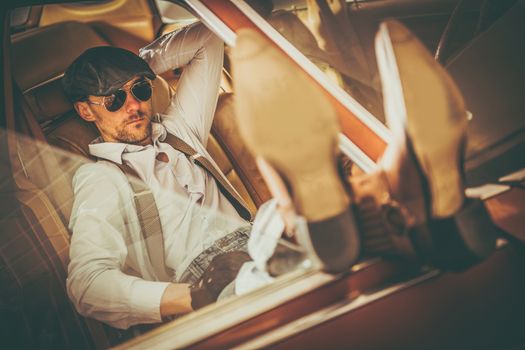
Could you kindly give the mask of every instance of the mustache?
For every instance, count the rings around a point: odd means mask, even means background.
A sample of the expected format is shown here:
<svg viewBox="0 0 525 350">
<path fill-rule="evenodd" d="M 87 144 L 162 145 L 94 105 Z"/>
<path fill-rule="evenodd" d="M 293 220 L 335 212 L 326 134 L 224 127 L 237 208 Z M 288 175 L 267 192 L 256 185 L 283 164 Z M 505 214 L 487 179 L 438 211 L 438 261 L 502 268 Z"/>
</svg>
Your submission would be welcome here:
<svg viewBox="0 0 525 350">
<path fill-rule="evenodd" d="M 150 123 L 152 119 L 152 116 L 147 115 L 143 112 L 142 111 L 138 111 L 134 114 L 129 116 L 125 123 L 127 124 L 141 120 L 147 119 Z"/>
</svg>

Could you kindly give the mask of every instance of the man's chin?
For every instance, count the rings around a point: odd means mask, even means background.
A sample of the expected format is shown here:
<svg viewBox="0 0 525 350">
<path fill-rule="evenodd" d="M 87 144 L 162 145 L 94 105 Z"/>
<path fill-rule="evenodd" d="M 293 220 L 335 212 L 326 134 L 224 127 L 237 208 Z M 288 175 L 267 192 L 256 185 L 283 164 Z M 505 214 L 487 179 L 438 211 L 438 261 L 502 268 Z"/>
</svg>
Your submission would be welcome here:
<svg viewBox="0 0 525 350">
<path fill-rule="evenodd" d="M 125 133 L 121 134 L 121 142 L 126 143 L 143 145 L 151 143 L 151 124 L 144 126 L 145 125 L 140 125 L 144 121 L 132 123 L 127 125 L 129 129 Z"/>
<path fill-rule="evenodd" d="M 149 132 L 145 133 L 142 133 L 138 135 L 134 135 L 133 139 L 133 143 L 136 144 L 142 145 L 149 144 L 152 142 L 151 133 Z"/>
</svg>

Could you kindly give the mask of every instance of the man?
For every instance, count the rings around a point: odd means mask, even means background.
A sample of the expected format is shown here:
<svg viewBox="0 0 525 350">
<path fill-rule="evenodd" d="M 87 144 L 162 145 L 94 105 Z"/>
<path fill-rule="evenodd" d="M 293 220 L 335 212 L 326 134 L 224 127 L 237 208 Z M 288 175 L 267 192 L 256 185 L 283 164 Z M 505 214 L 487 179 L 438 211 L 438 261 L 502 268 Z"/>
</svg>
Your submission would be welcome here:
<svg viewBox="0 0 525 350">
<path fill-rule="evenodd" d="M 225 197 L 211 173 L 192 163 L 185 154 L 164 142 L 173 135 L 209 158 L 205 148 L 216 102 L 222 58 L 223 43 L 201 25 L 194 25 L 176 33 L 169 33 L 139 52 L 150 66 L 135 56 L 112 48 L 97 48 L 87 51 L 75 61 L 65 74 L 64 87 L 81 118 L 95 123 L 102 137 L 90 145 L 90 152 L 100 161 L 80 167 L 74 178 L 75 200 L 70 226 L 72 230 L 68 284 L 69 295 L 80 312 L 120 328 L 135 324 L 160 322 L 164 317 L 191 311 L 199 296 L 190 289 L 190 284 L 200 280 L 208 265 L 224 269 L 230 277 L 238 271 L 243 258 L 231 262 L 225 252 L 245 252 L 249 228 L 234 200 Z M 348 194 L 337 173 L 335 163 L 338 125 L 330 106 L 305 77 L 257 33 L 247 31 L 239 35 L 233 61 L 239 123 L 247 144 L 258 157 L 258 164 L 277 200 L 287 228 L 327 271 L 338 272 L 347 269 L 358 257 L 362 248 L 374 253 L 419 255 L 435 252 L 432 242 L 436 228 L 429 224 L 437 220 L 454 221 L 464 204 L 460 167 L 456 161 L 464 135 L 464 105 L 445 72 L 434 64 L 426 64 L 424 78 L 432 78 L 441 99 L 434 103 L 444 107 L 428 125 L 441 128 L 458 127 L 458 132 L 451 136 L 443 132 L 443 146 L 422 143 L 421 135 L 429 126 L 414 131 L 400 126 L 379 172 L 352 180 Z M 117 168 L 122 162 L 130 167 L 153 192 L 162 227 L 166 268 L 174 272 L 169 278 L 162 278 L 148 259 L 130 186 L 124 173 Z M 159 123 L 152 123 L 149 82 L 158 73 L 185 65 L 175 97 Z M 423 108 L 413 115 L 412 102 L 404 100 L 399 88 L 386 85 L 385 94 L 391 115 L 408 108 L 407 127 L 420 127 Z M 413 50 L 412 60 L 428 63 L 428 58 L 412 36 L 407 49 Z M 404 89 L 422 81 L 405 78 L 405 70 L 396 76 L 386 69 L 383 74 L 394 81 L 402 80 Z M 392 46 L 401 47 L 399 37 L 409 35 L 402 27 L 391 24 L 387 28 L 393 31 Z M 455 186 L 433 188 L 434 180 L 445 175 Z M 390 32 L 384 28 L 379 49 L 389 48 Z M 452 174 L 445 174 L 432 168 L 440 161 L 445 161 Z M 396 63 L 404 70 L 407 62 L 406 52 L 400 51 Z M 212 286 L 214 299 L 231 278 Z M 308 230 L 301 226 L 296 213 L 308 220 Z M 411 186 L 396 181 L 406 175 Z M 284 176 L 290 187 L 286 187 L 277 173 Z M 442 93 L 447 87 L 453 92 L 448 97 Z M 385 52 L 385 60 L 392 59 L 392 52 Z M 457 236 L 465 234 L 457 228 Z M 426 108 L 436 108 L 433 102 Z"/>
<path fill-rule="evenodd" d="M 200 23 L 174 33 L 168 34 L 141 50 L 141 55 L 149 63 L 127 51 L 110 47 L 98 47 L 85 51 L 68 69 L 63 80 L 64 88 L 80 117 L 96 124 L 101 136 L 89 146 L 90 153 L 100 161 L 82 167 L 76 172 L 73 182 L 75 198 L 70 226 L 73 233 L 70 252 L 71 260 L 69 267 L 68 292 L 79 311 L 120 328 L 126 328 L 133 324 L 159 322 L 166 316 L 192 311 L 189 283 L 172 283 L 168 280 L 160 281 L 147 256 L 134 204 L 133 193 L 125 176 L 114 164 L 126 163 L 151 188 L 157 205 L 164 235 L 165 265 L 172 271 L 174 280 L 179 281 L 193 260 L 216 241 L 231 232 L 229 246 L 222 246 L 223 250 L 242 250 L 247 238 L 246 229 L 235 230 L 248 224 L 221 192 L 212 176 L 181 153 L 163 141 L 168 132 L 179 137 L 201 154 L 210 157 L 205 149 L 217 99 L 223 56 L 223 43 Z M 152 114 L 150 81 L 155 79 L 155 74 L 184 65 L 184 71 L 178 83 L 177 92 L 160 123 L 151 123 Z"/>
</svg>

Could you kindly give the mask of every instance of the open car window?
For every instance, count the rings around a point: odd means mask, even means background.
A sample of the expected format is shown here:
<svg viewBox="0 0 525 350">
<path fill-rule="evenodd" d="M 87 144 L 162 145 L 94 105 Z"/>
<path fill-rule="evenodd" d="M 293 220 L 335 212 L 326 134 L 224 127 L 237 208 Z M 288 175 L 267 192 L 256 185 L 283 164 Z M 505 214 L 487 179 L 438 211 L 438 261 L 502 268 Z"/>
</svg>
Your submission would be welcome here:
<svg viewBox="0 0 525 350">
<path fill-rule="evenodd" d="M 381 88 L 377 68 L 374 46 L 374 37 L 379 23 L 386 18 L 395 18 L 411 29 L 438 61 L 446 67 L 464 94 L 469 112 L 469 121 L 465 165 L 467 187 L 476 187 L 488 182 L 496 182 L 499 178 L 524 167 L 518 155 L 523 152 L 524 129 L 523 100 L 517 96 L 523 94 L 523 86 L 519 83 L 523 53 L 518 37 L 521 32 L 517 11 L 511 9 L 517 1 L 490 2 L 478 1 L 461 2 L 431 1 L 426 2 L 362 1 L 276 0 L 270 1 L 248 0 L 231 0 L 234 4 L 248 16 L 263 30 L 269 25 L 298 50 L 330 80 L 370 113 L 364 113 L 352 103 L 346 105 L 363 121 L 371 117 L 385 124 Z M 390 137 L 384 129 L 373 123 L 366 124 L 388 144 Z M 362 150 L 370 156 L 365 148 L 373 142 L 357 143 L 359 134 L 346 135 Z M 351 158 L 358 160 L 364 158 L 355 152 Z M 366 162 L 362 162 L 364 171 L 371 169 Z M 380 152 L 370 157 L 376 161 Z"/>
<path fill-rule="evenodd" d="M 374 57 L 369 56 L 370 43 L 362 35 L 362 31 L 356 31 L 356 25 L 348 15 L 350 5 L 345 1 L 332 1 L 298 0 L 294 1 L 282 0 L 267 1 L 261 0 L 248 0 L 247 3 L 276 30 L 324 73 L 332 83 L 340 87 L 380 121 L 385 123 L 379 78 Z"/>
</svg>

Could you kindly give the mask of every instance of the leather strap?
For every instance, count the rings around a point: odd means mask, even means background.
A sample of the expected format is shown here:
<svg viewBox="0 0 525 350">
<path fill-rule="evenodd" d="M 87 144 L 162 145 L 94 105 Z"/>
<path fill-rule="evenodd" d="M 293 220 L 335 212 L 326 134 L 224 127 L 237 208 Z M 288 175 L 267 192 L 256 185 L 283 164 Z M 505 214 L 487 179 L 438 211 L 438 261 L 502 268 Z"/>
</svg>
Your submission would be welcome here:
<svg viewBox="0 0 525 350">
<path fill-rule="evenodd" d="M 174 277 L 174 272 L 170 269 L 166 267 L 165 261 L 164 240 L 162 228 L 158 211 L 154 197 L 151 191 L 140 179 L 137 174 L 132 168 L 125 164 L 119 164 L 115 163 L 126 175 L 134 193 L 134 198 L 142 234 L 147 250 L 149 258 L 158 279 L 162 281 L 172 281 Z"/>
<path fill-rule="evenodd" d="M 196 151 L 189 145 L 177 136 L 168 133 L 164 141 L 169 144 L 175 149 L 183 153 L 196 164 L 203 168 L 216 180 L 223 195 L 225 195 L 232 204 L 241 217 L 246 220 L 251 221 L 253 215 L 249 210 L 246 203 L 233 187 L 208 159 Z"/>
</svg>

